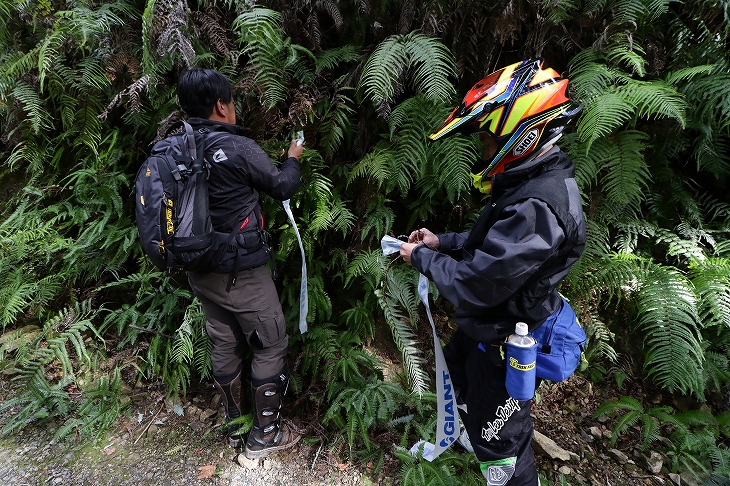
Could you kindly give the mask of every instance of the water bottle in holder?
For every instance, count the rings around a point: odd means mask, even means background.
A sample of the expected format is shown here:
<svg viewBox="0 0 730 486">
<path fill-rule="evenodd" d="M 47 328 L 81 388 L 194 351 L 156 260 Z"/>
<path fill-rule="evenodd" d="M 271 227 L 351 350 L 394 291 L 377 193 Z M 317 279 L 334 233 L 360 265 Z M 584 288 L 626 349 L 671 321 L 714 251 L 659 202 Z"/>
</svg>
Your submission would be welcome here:
<svg viewBox="0 0 730 486">
<path fill-rule="evenodd" d="M 515 333 L 509 336 L 506 343 L 506 387 L 510 396 L 517 400 L 523 401 L 532 399 L 534 395 L 536 378 L 536 367 L 537 343 L 533 336 L 529 334 L 527 324 L 519 321 L 516 325 Z"/>
</svg>

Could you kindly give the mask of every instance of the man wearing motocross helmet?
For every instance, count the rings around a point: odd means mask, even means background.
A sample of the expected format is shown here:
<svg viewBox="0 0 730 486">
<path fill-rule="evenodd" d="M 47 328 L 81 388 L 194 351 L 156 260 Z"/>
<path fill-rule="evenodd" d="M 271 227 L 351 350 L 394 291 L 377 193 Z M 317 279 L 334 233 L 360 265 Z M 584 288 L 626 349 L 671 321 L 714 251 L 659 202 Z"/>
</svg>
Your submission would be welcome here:
<svg viewBox="0 0 730 486">
<path fill-rule="evenodd" d="M 435 140 L 457 133 L 479 133 L 484 147 L 483 158 L 476 162 L 471 174 L 475 187 L 491 197 L 470 232 L 435 234 L 425 228 L 414 231 L 401 249 L 402 257 L 435 283 L 440 293 L 455 306 L 455 318 L 459 327 L 443 351 L 457 392 L 457 403 L 469 437 L 462 435 L 462 442 L 468 444 L 469 439 L 489 485 L 531 486 L 539 483 L 530 445 L 533 429 L 530 413 L 531 401 L 512 400 L 506 389 L 502 342 L 514 331 L 516 322 L 527 322 L 531 332 L 567 304 L 558 294 L 556 287 L 579 257 L 585 245 L 585 224 L 572 161 L 555 145 L 565 128 L 581 111 L 566 96 L 568 80 L 538 60 L 525 60 L 496 71 L 476 84 L 438 130 L 429 137 Z"/>
</svg>

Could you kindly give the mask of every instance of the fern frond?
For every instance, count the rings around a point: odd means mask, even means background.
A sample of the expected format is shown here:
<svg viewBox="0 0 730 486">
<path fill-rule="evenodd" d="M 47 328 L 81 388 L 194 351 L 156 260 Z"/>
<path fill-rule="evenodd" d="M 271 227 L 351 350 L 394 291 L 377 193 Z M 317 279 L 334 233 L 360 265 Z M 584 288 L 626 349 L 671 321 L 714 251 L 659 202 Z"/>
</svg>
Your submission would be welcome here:
<svg viewBox="0 0 730 486">
<path fill-rule="evenodd" d="M 620 80 L 628 78 L 615 68 L 599 61 L 603 60 L 594 49 L 585 49 L 576 55 L 571 61 L 570 74 L 571 84 L 576 91 L 576 98 L 581 100 L 585 103 L 602 93 L 615 84 Z"/>
<path fill-rule="evenodd" d="M 705 341 L 703 345 L 705 361 L 703 368 L 704 375 L 703 380 L 707 389 L 721 391 L 725 383 L 730 382 L 730 357 L 725 353 L 719 353 L 710 350 L 711 346 Z"/>
<path fill-rule="evenodd" d="M 358 48 L 351 44 L 349 44 L 325 50 L 315 58 L 315 73 L 320 74 L 322 71 L 334 69 L 340 66 L 340 64 L 358 61 L 359 57 Z"/>
<path fill-rule="evenodd" d="M 619 25 L 627 23 L 637 24 L 647 13 L 647 7 L 642 1 L 628 0 L 615 0 L 612 4 L 614 16 L 613 22 Z"/>
<path fill-rule="evenodd" d="M 594 151 L 592 147 L 585 160 L 591 163 L 601 167 L 600 185 L 605 189 L 607 201 L 611 205 L 621 206 L 626 205 L 633 211 L 638 212 L 640 204 L 643 200 L 647 184 L 651 179 L 651 174 L 641 152 L 647 148 L 647 142 L 649 138 L 645 133 L 633 130 L 624 130 L 610 138 L 610 142 L 599 144 Z"/>
<path fill-rule="evenodd" d="M 648 20 L 654 20 L 665 14 L 669 11 L 669 5 L 672 0 L 645 0 L 647 17 Z"/>
<path fill-rule="evenodd" d="M 620 410 L 644 413 L 644 406 L 637 400 L 635 398 L 628 396 L 623 396 L 618 400 L 610 400 L 599 405 L 593 415 L 594 417 L 598 417 L 616 412 Z"/>
<path fill-rule="evenodd" d="M 641 77 L 645 76 L 646 60 L 642 57 L 646 54 L 639 44 L 633 44 L 629 47 L 623 40 L 624 34 L 615 34 L 613 41 L 616 37 L 620 38 L 619 42 L 612 44 L 606 51 L 605 55 L 607 60 L 614 64 L 626 66 L 632 72 Z M 627 2 L 637 4 L 640 2 Z"/>
<path fill-rule="evenodd" d="M 665 117 L 672 118 L 678 122 L 683 129 L 686 125 L 686 113 L 687 105 L 682 95 L 673 87 L 659 80 L 648 82 L 635 81 L 627 84 L 621 91 L 627 102 L 635 106 L 637 116 L 643 118 L 648 119 Z"/>
<path fill-rule="evenodd" d="M 727 90 L 728 83 L 730 83 L 730 73 L 724 72 L 714 72 L 702 78 L 693 80 L 693 82 L 682 88 L 688 99 L 697 103 L 698 112 L 708 116 L 716 117 L 719 116 L 727 117 L 730 112 L 730 96 Z"/>
<path fill-rule="evenodd" d="M 587 142 L 587 148 L 590 149 L 593 142 L 600 138 L 609 134 L 629 120 L 634 113 L 635 107 L 624 95 L 611 88 L 593 97 L 585 106 L 577 127 L 578 136 L 581 141 Z"/>
<path fill-rule="evenodd" d="M 68 436 L 71 432 L 76 431 L 81 435 L 94 440 L 99 439 L 113 424 L 120 414 L 124 406 L 121 400 L 121 378 L 119 369 L 115 369 L 111 375 L 102 375 L 90 386 L 82 390 L 82 398 L 75 408 L 73 417 L 67 419 L 54 435 L 54 439 L 58 440 Z"/>
<path fill-rule="evenodd" d="M 365 63 L 359 84 L 364 88 L 365 95 L 373 101 L 379 114 L 385 118 L 389 113 L 389 106 L 397 94 L 403 91 L 403 76 L 408 67 L 408 58 L 401 36 L 390 36 L 379 44 Z"/>
<path fill-rule="evenodd" d="M 453 58 L 441 42 L 417 32 L 412 32 L 405 35 L 395 35 L 387 38 L 377 46 L 364 65 L 359 84 L 364 90 L 366 96 L 372 100 L 379 114 L 384 118 L 389 116 L 391 106 L 398 94 L 404 91 L 409 81 L 408 75 L 415 90 L 422 93 L 428 98 L 437 102 L 448 101 L 455 91 L 448 79 L 456 73 Z"/>
<path fill-rule="evenodd" d="M 428 171 L 417 182 L 418 187 L 423 191 L 424 199 L 436 196 L 441 189 L 446 191 L 448 201 L 453 204 L 470 191 L 472 182 L 469 174 L 476 156 L 475 139 L 466 137 L 452 137 L 433 143 L 429 147 L 429 160 L 431 164 Z"/>
<path fill-rule="evenodd" d="M 321 143 L 324 153 L 328 155 L 333 155 L 338 149 L 344 140 L 349 137 L 352 131 L 353 123 L 352 116 L 356 111 L 350 106 L 354 102 L 342 93 L 343 90 L 334 95 L 332 100 L 326 103 L 326 106 L 322 108 L 324 112 L 321 116 L 322 121 L 320 127 L 321 139 Z"/>
<path fill-rule="evenodd" d="M 698 138 L 695 146 L 694 153 L 697 160 L 697 170 L 701 172 L 707 172 L 718 179 L 722 179 L 726 173 L 730 172 L 730 143 L 728 140 L 720 137 L 713 137 L 706 133 L 702 133 Z"/>
<path fill-rule="evenodd" d="M 3 61 L 0 65 L 0 94 L 7 96 L 15 87 L 17 82 L 20 82 L 24 74 L 29 72 L 37 68 L 39 46 L 25 52 L 21 51 L 4 53 L 1 59 Z"/>
<path fill-rule="evenodd" d="M 425 361 L 420 350 L 417 346 L 418 342 L 411 323 L 416 322 L 417 318 L 416 312 L 419 300 L 416 287 L 414 271 L 404 270 L 399 266 L 389 268 L 384 275 L 383 287 L 375 292 L 397 346 L 402 354 L 405 369 L 407 369 L 412 392 L 420 395 L 426 390 L 429 379 L 424 369 Z"/>
<path fill-rule="evenodd" d="M 181 60 L 185 67 L 190 67 L 194 65 L 195 55 L 195 50 L 187 32 L 189 23 L 188 17 L 189 13 L 187 2 L 179 0 L 166 0 L 157 4 L 161 10 L 156 12 L 161 18 L 165 19 L 165 24 L 164 28 L 157 38 L 157 54 L 163 57 L 168 56 L 175 61 Z"/>
<path fill-rule="evenodd" d="M 49 112 L 44 105 L 44 101 L 40 97 L 38 93 L 29 85 L 22 81 L 18 81 L 12 91 L 12 95 L 18 102 L 22 103 L 24 111 L 28 114 L 33 133 L 38 134 L 43 130 L 51 129 L 53 125 Z"/>
<path fill-rule="evenodd" d="M 335 382 L 350 387 L 355 387 L 365 383 L 365 376 L 361 370 L 378 370 L 382 367 L 382 363 L 375 357 L 362 350 L 359 345 L 351 342 L 345 342 L 340 344 L 340 355 L 338 359 L 332 361 L 325 366 L 324 375 L 328 382 Z"/>
<path fill-rule="evenodd" d="M 377 183 L 377 187 L 380 188 L 390 179 L 392 171 L 390 164 L 390 160 L 394 157 L 394 153 L 390 150 L 386 149 L 377 149 L 365 155 L 353 168 L 348 176 L 347 183 L 348 187 L 356 178 L 365 178 L 369 180 L 373 180 Z"/>
<path fill-rule="evenodd" d="M 411 456 L 408 450 L 397 451 L 395 452 L 402 462 L 400 476 L 402 486 L 450 486 L 470 484 L 469 479 L 474 479 L 457 474 L 452 464 L 444 456 L 448 455 L 445 453 L 437 458 L 432 462 L 420 460 L 416 457 Z"/>
<path fill-rule="evenodd" d="M 338 2 L 330 0 L 319 0 L 316 4 L 319 9 L 327 13 L 332 20 L 336 29 L 341 30 L 344 24 L 344 20 L 343 15 L 338 6 Z"/>
<path fill-rule="evenodd" d="M 646 448 L 650 444 L 657 440 L 660 435 L 660 425 L 658 420 L 654 417 L 648 414 L 643 414 L 641 418 L 642 425 L 641 430 L 641 436 L 642 448 Z"/>
<path fill-rule="evenodd" d="M 588 339 L 588 343 L 586 351 L 586 358 L 589 362 L 594 359 L 599 359 L 604 358 L 613 363 L 617 363 L 618 355 L 611 343 L 615 338 L 615 334 L 610 330 L 606 324 L 602 322 L 598 316 L 592 314 L 588 320 L 582 319 L 581 323 L 585 330 Z"/>
<path fill-rule="evenodd" d="M 665 78 L 665 82 L 670 85 L 678 85 L 681 83 L 692 80 L 696 77 L 710 74 L 715 70 L 716 66 L 713 64 L 707 64 L 705 65 L 693 66 L 684 68 L 669 72 Z"/>
<path fill-rule="evenodd" d="M 684 393 L 694 393 L 699 397 L 703 397 L 703 387 L 701 382 L 703 357 L 698 330 L 698 318 L 696 306 L 696 298 L 690 283 L 675 269 L 653 265 L 647 268 L 648 272 L 638 293 L 639 320 L 637 326 L 644 335 L 645 363 L 649 376 L 662 386 L 670 391 L 678 390 Z"/>
<path fill-rule="evenodd" d="M 330 230 L 340 231 L 344 237 L 354 225 L 355 220 L 355 216 L 342 200 L 335 196 L 331 201 L 320 200 L 317 205 L 317 209 L 309 224 L 309 230 L 315 234 L 321 231 Z"/>
<path fill-rule="evenodd" d="M 365 277 L 372 282 L 379 282 L 382 278 L 385 259 L 380 250 L 365 250 L 357 255 L 348 266 L 346 271 L 345 288 L 349 286 L 354 278 Z M 370 286 L 375 288 L 375 285 Z"/>
<path fill-rule="evenodd" d="M 385 204 L 390 200 L 383 200 L 379 198 L 375 198 L 369 204 L 363 217 L 364 221 L 360 234 L 361 240 L 365 241 L 371 238 L 375 235 L 385 235 L 390 233 L 393 224 L 395 220 L 395 214 L 393 210 Z"/>
<path fill-rule="evenodd" d="M 53 64 L 58 61 L 61 44 L 65 39 L 61 32 L 55 30 L 45 37 L 39 46 L 38 55 L 38 62 L 37 67 L 39 75 L 39 92 L 43 94 L 44 82 L 46 77 L 52 69 Z"/>
<path fill-rule="evenodd" d="M 209 378 L 211 374 L 210 352 L 212 348 L 212 343 L 205 331 L 205 315 L 200 302 L 196 299 L 187 308 L 181 325 L 176 332 L 170 353 L 170 359 L 178 363 L 190 366 L 203 378 Z M 183 390 L 188 385 L 184 383 Z"/>
<path fill-rule="evenodd" d="M 324 420 L 333 421 L 338 424 L 346 424 L 348 440 L 351 450 L 356 439 L 361 439 L 368 450 L 371 446 L 369 435 L 369 430 L 375 426 L 384 424 L 387 418 L 392 417 L 396 408 L 402 401 L 404 397 L 404 391 L 397 385 L 391 382 L 384 382 L 371 379 L 366 385 L 355 388 L 346 388 L 337 396 L 325 415 Z M 341 413 L 345 413 L 345 420 L 343 420 Z"/>
<path fill-rule="evenodd" d="M 273 10 L 258 7 L 254 7 L 250 11 L 242 13 L 233 21 L 232 28 L 238 35 L 238 41 L 243 45 L 243 52 L 249 56 L 254 81 L 266 107 L 270 108 L 287 97 L 287 83 L 286 66 L 290 67 L 299 61 L 300 53 L 312 54 L 300 47 L 292 46 L 290 40 L 286 38 L 282 26 L 282 17 L 280 13 Z"/>
<path fill-rule="evenodd" d="M 543 14 L 549 23 L 554 24 L 559 24 L 567 20 L 573 16 L 572 12 L 578 7 L 579 3 L 577 0 L 553 0 L 549 2 L 545 2 L 541 5 L 542 7 Z"/>
<path fill-rule="evenodd" d="M 684 238 L 670 231 L 660 228 L 656 230 L 656 243 L 667 244 L 667 255 L 681 257 L 687 260 L 691 263 L 696 263 L 700 264 L 706 260 L 706 255 L 704 250 L 697 239 L 691 238 Z"/>
<path fill-rule="evenodd" d="M 428 159 L 427 154 L 428 149 L 426 135 L 435 123 L 433 115 L 433 104 L 423 97 L 417 96 L 404 101 L 395 108 L 389 118 L 389 123 L 391 135 L 391 142 L 394 146 L 394 152 L 390 164 L 391 178 L 385 190 L 397 188 L 403 193 L 407 192 L 413 181 L 423 174 Z"/>
<path fill-rule="evenodd" d="M 439 39 L 426 36 L 418 32 L 411 32 L 403 38 L 406 53 L 409 59 L 409 69 L 412 73 L 412 82 L 417 92 L 422 93 L 431 101 L 443 103 L 449 102 L 455 94 L 455 90 L 449 79 L 456 77 L 456 67 L 452 56 L 450 52 Z"/>
<path fill-rule="evenodd" d="M 366 295 L 364 302 L 359 300 L 349 308 L 343 311 L 340 316 L 346 326 L 354 335 L 364 336 L 369 339 L 374 333 L 375 317 L 372 312 L 372 309 L 368 303 L 369 299 Z M 2 356 L 0 353 L 0 360 Z"/>
<path fill-rule="evenodd" d="M 23 269 L 17 268 L 5 274 L 1 280 L 2 286 L 0 289 L 0 329 L 4 330 L 6 326 L 14 322 L 16 317 L 30 307 L 34 300 L 34 296 L 38 286 L 32 282 L 28 282 L 25 277 Z"/>
<path fill-rule="evenodd" d="M 730 260 L 723 258 L 709 258 L 703 261 L 694 262 L 689 269 L 689 278 L 699 298 L 698 307 L 698 316 L 704 327 L 716 327 L 721 328 L 730 321 Z"/>
</svg>

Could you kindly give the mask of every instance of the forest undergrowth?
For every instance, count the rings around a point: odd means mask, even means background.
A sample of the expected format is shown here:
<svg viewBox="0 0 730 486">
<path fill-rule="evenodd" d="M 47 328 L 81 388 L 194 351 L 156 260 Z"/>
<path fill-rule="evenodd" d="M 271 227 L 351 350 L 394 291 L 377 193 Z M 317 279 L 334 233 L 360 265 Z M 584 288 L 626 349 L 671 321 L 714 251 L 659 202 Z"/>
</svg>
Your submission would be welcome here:
<svg viewBox="0 0 730 486">
<path fill-rule="evenodd" d="M 430 464 L 404 452 L 417 438 L 432 439 L 435 416 L 431 343 L 416 291 L 416 270 L 381 253 L 378 240 L 426 226 L 435 231 L 467 231 L 485 202 L 470 186 L 469 170 L 477 152 L 477 139 L 463 135 L 433 142 L 426 140 L 475 82 L 495 69 L 527 58 L 540 58 L 570 79 L 570 97 L 583 107 L 582 116 L 558 144 L 574 161 L 588 227 L 587 248 L 559 289 L 576 310 L 589 338 L 579 387 L 564 386 L 590 401 L 579 406 L 580 435 L 598 413 L 600 437 L 581 445 L 580 450 L 621 451 L 625 440 L 662 456 L 666 472 L 704 483 L 730 477 L 730 200 L 726 189 L 730 168 L 730 65 L 728 42 L 730 2 L 711 0 L 530 0 L 391 2 L 180 0 L 0 0 L 0 343 L 0 371 L 4 388 L 14 390 L 0 405 L 3 440 L 45 423 L 58 441 L 97 442 L 129 412 L 129 391 L 157 385 L 167 398 L 186 397 L 210 378 L 210 342 L 204 332 L 204 316 L 181 275 L 165 278 L 141 252 L 135 226 L 132 181 L 150 146 L 183 117 L 175 100 L 175 83 L 181 71 L 193 65 L 218 69 L 232 79 L 239 120 L 276 163 L 292 132 L 303 129 L 306 138 L 301 187 L 291 201 L 305 248 L 309 295 L 308 334 L 297 333 L 301 260 L 295 233 L 278 202 L 264 198 L 267 227 L 281 277 L 277 282 L 291 335 L 292 396 L 303 403 L 318 435 L 337 445 L 340 463 L 369 464 L 378 472 L 393 458 L 399 484 L 479 484 L 480 478 L 465 454 L 449 453 Z M 431 290 L 443 340 L 448 339 L 450 308 Z M 560 432 L 576 419 L 545 425 Z"/>
</svg>

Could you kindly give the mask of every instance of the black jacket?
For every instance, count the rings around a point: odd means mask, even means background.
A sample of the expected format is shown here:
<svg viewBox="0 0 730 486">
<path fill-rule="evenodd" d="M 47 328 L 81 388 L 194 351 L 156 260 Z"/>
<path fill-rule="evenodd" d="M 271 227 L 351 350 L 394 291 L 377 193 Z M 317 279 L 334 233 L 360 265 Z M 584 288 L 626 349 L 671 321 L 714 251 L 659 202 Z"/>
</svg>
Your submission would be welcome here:
<svg viewBox="0 0 730 486">
<path fill-rule="evenodd" d="M 579 193 L 574 178 L 574 166 L 565 154 L 556 147 L 541 157 L 494 177 L 491 198 L 471 232 L 439 234 L 440 252 L 433 251 L 422 245 L 415 248 L 411 258 L 413 265 L 435 283 L 440 293 L 456 307 L 455 316 L 457 323 L 467 335 L 478 341 L 487 342 L 505 338 L 514 331 L 516 322 L 524 321 L 534 330 L 550 315 L 560 309 L 561 300 L 555 287 L 567 274 L 571 265 L 578 259 L 585 245 L 585 226 Z"/>
<path fill-rule="evenodd" d="M 210 173 L 208 181 L 211 219 L 214 229 L 228 236 L 234 228 L 242 229 L 238 239 L 240 246 L 245 246 L 244 241 L 255 241 L 264 229 L 264 218 L 259 199 L 260 191 L 278 200 L 286 200 L 293 196 L 299 184 L 300 168 L 298 160 L 291 156 L 278 168 L 274 165 L 269 157 L 257 143 L 242 134 L 247 132 L 239 126 L 197 118 L 187 120 L 197 133 L 203 132 L 205 139 L 205 149 L 206 159 L 210 164 Z M 269 249 L 265 242 L 261 247 L 254 246 L 255 250 L 249 253 L 242 249 L 238 265 L 240 269 L 251 268 L 265 264 L 269 259 Z M 232 270 L 235 254 L 230 252 L 218 271 L 226 274 Z"/>
</svg>

